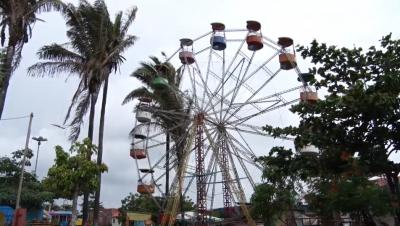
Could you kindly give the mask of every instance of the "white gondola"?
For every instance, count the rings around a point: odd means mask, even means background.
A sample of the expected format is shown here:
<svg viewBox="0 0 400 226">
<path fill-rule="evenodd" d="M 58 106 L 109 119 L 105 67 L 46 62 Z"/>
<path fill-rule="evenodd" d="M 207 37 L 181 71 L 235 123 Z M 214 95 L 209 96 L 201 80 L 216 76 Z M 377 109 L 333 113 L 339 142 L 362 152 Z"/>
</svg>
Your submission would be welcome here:
<svg viewBox="0 0 400 226">
<path fill-rule="evenodd" d="M 150 122 L 152 117 L 152 113 L 149 110 L 149 105 L 145 103 L 140 103 L 136 108 L 136 117 L 137 121 L 141 122 L 142 123 L 146 123 Z"/>
<path fill-rule="evenodd" d="M 136 139 L 146 139 L 147 136 L 146 135 L 148 131 L 147 132 L 148 128 L 148 125 L 144 124 L 140 124 L 136 126 L 132 132 L 133 133 L 133 137 Z"/>
<path fill-rule="evenodd" d="M 318 154 L 320 151 L 316 146 L 312 145 L 307 145 L 299 149 L 299 152 L 303 154 Z"/>
<path fill-rule="evenodd" d="M 136 112 L 136 117 L 139 122 L 143 123 L 147 123 L 151 121 L 152 113 L 148 111 L 141 109 L 137 109 Z"/>
</svg>

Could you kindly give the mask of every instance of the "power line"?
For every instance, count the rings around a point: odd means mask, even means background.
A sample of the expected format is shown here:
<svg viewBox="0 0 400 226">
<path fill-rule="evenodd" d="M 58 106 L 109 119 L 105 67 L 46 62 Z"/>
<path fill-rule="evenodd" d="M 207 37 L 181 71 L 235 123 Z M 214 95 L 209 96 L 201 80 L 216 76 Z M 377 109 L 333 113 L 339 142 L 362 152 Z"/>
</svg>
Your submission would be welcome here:
<svg viewBox="0 0 400 226">
<path fill-rule="evenodd" d="M 0 119 L 0 121 L 12 120 L 16 120 L 25 118 L 29 118 L 31 116 L 29 115 L 25 115 L 27 116 L 14 117 L 8 118 Z"/>
</svg>

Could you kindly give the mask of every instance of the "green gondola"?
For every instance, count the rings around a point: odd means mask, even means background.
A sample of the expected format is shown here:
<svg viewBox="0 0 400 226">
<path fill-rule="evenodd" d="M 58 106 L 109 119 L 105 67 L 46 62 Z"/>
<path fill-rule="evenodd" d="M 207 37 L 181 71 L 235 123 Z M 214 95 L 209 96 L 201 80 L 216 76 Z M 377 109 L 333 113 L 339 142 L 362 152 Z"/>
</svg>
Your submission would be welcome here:
<svg viewBox="0 0 400 226">
<path fill-rule="evenodd" d="M 160 76 L 158 76 L 152 81 L 152 85 L 155 89 L 159 89 L 160 90 L 168 88 L 169 84 L 168 85 L 168 80 Z"/>
</svg>

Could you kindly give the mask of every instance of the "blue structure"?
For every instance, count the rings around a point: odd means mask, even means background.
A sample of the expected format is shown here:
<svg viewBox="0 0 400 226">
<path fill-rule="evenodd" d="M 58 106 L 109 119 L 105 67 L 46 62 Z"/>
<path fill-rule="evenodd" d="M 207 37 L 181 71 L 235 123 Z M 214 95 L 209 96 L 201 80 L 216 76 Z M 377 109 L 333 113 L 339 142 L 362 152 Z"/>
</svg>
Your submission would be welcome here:
<svg viewBox="0 0 400 226">
<path fill-rule="evenodd" d="M 42 221 L 43 219 L 43 210 L 28 210 L 27 213 L 27 217 L 26 215 L 27 221 L 28 222 L 32 222 L 33 220 Z"/>
<path fill-rule="evenodd" d="M 225 49 L 226 47 L 226 41 L 224 36 L 216 35 L 215 34 L 213 38 L 212 36 L 212 47 L 215 51 L 216 50 L 220 51 Z"/>
<path fill-rule="evenodd" d="M 7 225 L 11 225 L 13 217 L 14 211 L 14 209 L 8 206 L 0 206 L 0 213 L 4 215 L 5 217 L 5 224 Z"/>
</svg>

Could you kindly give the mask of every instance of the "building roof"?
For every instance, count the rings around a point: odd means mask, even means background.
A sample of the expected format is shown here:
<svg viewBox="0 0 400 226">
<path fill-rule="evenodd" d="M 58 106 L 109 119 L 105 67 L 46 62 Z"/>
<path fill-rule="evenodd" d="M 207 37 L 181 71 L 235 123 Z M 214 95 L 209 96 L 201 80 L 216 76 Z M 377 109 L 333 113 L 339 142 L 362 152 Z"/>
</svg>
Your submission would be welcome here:
<svg viewBox="0 0 400 226">
<path fill-rule="evenodd" d="M 150 220 L 151 218 L 151 214 L 141 213 L 129 212 L 128 211 L 127 216 L 130 222 L 131 221 L 141 221 Z"/>
<path fill-rule="evenodd" d="M 55 215 L 72 215 L 72 211 L 52 211 L 51 210 L 50 215 L 54 216 Z"/>
</svg>

